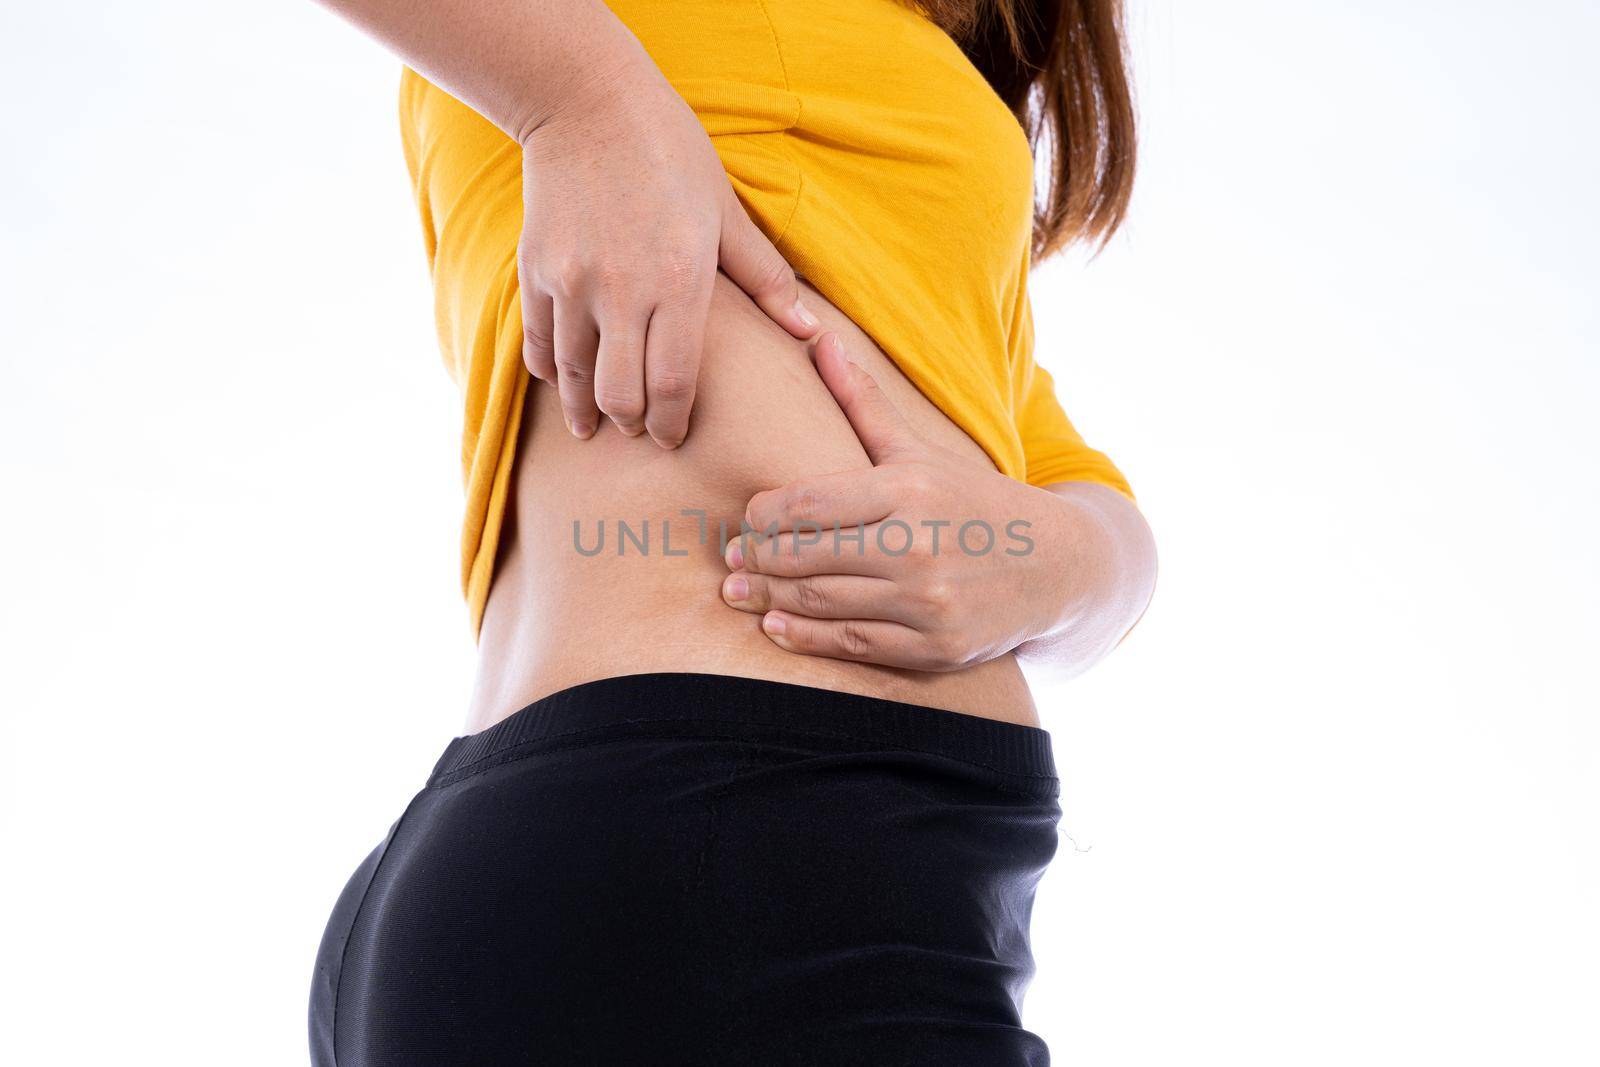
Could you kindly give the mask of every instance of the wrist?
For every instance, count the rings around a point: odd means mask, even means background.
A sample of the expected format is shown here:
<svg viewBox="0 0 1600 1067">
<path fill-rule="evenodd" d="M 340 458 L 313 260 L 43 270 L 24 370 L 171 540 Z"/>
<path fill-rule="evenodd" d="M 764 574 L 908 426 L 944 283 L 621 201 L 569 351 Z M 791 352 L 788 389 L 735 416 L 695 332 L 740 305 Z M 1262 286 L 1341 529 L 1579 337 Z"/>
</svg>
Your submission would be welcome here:
<svg viewBox="0 0 1600 1067">
<path fill-rule="evenodd" d="M 596 129 L 627 123 L 638 112 L 640 100 L 652 81 L 666 81 L 632 33 L 618 24 L 619 35 L 596 54 L 588 54 L 564 73 L 553 77 L 547 73 L 522 110 L 512 134 L 526 152 L 541 132 L 559 129 L 582 131 L 591 136 Z"/>
<path fill-rule="evenodd" d="M 1044 490 L 1051 498 L 1044 523 L 1050 550 L 1042 554 L 1037 586 L 1051 592 L 1052 602 L 1044 606 L 1040 638 L 1070 635 L 1074 644 L 1113 647 L 1141 615 L 1153 592 L 1155 557 L 1150 531 L 1136 507 L 1117 491 L 1092 482 L 1057 483 Z"/>
<path fill-rule="evenodd" d="M 1051 490 L 1037 490 L 1045 498 L 1042 543 L 1046 548 L 1036 563 L 1037 572 L 1033 583 L 1048 600 L 1042 607 L 1037 634 L 1045 637 L 1078 627 L 1100 598 L 1109 571 L 1111 552 L 1104 524 L 1094 509 L 1076 496 Z"/>
</svg>

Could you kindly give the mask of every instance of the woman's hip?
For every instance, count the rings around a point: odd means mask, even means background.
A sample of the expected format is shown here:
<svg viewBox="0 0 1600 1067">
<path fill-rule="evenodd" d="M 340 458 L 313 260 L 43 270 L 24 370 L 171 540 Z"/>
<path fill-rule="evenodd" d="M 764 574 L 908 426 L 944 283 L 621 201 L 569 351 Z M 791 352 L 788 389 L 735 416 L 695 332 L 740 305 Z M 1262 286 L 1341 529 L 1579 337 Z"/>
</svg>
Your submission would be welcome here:
<svg viewBox="0 0 1600 1067">
<path fill-rule="evenodd" d="M 1035 728 L 803 686 L 715 675 L 657 674 L 608 679 L 561 691 L 482 733 L 454 740 L 386 843 L 358 873 L 330 924 L 314 999 L 313 1034 L 344 1067 L 370 1063 L 1044 1063 L 1043 1045 L 1020 1026 L 1020 996 L 1032 972 L 1028 922 L 1035 884 L 1054 853 L 1059 809 L 1048 735 Z"/>
</svg>

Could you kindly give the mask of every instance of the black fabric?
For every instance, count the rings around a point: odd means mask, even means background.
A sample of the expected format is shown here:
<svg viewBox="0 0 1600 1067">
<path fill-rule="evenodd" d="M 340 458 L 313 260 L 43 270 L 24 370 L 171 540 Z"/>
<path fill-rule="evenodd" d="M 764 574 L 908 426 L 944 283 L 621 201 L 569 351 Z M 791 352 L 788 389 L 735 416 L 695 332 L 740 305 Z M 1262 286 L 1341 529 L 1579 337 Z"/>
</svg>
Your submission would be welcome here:
<svg viewBox="0 0 1600 1067">
<path fill-rule="evenodd" d="M 1020 999 L 1033 970 L 1028 927 L 1035 886 L 1057 847 L 1058 783 L 1044 730 L 798 685 L 713 675 L 652 673 L 583 684 L 539 701 L 481 734 L 452 740 L 424 788 L 339 897 L 319 954 L 310 1006 L 314 1067 L 552 1064 L 641 1065 L 1044 1065 L 1044 1042 L 1020 1026 Z"/>
</svg>

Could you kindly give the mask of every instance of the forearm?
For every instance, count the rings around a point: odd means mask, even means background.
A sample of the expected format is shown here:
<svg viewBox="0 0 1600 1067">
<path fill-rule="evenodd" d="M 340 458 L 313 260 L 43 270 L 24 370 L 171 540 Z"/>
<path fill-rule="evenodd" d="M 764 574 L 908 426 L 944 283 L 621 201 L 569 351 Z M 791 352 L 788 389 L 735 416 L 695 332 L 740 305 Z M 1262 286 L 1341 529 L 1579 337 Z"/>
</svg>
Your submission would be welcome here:
<svg viewBox="0 0 1600 1067">
<path fill-rule="evenodd" d="M 1072 675 L 1082 673 L 1109 654 L 1141 618 L 1153 594 L 1158 567 L 1153 534 L 1138 508 L 1123 495 L 1101 484 L 1068 481 L 1049 486 L 1047 490 L 1063 502 L 1052 538 L 1056 548 L 1053 568 L 1061 578 L 1053 612 L 1044 620 L 1043 632 L 1015 649 L 1018 656 Z"/>
<path fill-rule="evenodd" d="M 639 42 L 600 0 L 317 0 L 387 46 L 415 70 L 473 108 L 520 143 L 567 102 L 617 74 L 651 62 Z"/>
</svg>

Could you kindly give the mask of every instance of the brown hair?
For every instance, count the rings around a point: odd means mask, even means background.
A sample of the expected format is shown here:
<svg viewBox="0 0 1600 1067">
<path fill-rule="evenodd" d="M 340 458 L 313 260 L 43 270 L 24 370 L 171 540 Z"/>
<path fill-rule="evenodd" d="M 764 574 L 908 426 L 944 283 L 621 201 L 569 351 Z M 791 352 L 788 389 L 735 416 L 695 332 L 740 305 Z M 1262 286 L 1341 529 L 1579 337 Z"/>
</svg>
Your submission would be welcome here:
<svg viewBox="0 0 1600 1067">
<path fill-rule="evenodd" d="M 1135 113 L 1126 62 L 1121 0 L 922 0 L 917 6 L 956 41 L 1023 125 L 1037 156 L 1048 150 L 1048 183 L 1036 205 L 1033 254 L 1036 262 L 1078 240 L 1102 246 L 1123 222 L 1131 195 L 1136 159 Z"/>
</svg>

